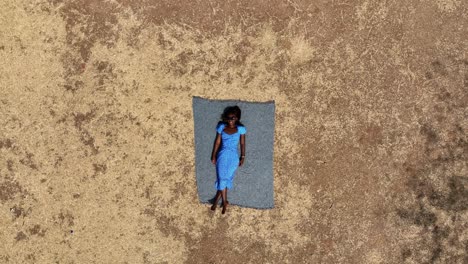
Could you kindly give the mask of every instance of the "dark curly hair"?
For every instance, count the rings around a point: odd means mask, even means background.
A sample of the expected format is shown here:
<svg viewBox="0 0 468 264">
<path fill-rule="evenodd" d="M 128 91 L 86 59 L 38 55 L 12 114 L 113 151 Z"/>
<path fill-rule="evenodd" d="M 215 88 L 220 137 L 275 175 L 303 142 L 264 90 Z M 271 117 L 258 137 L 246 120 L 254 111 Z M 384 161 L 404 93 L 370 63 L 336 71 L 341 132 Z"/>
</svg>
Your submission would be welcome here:
<svg viewBox="0 0 468 264">
<path fill-rule="evenodd" d="M 228 115 L 233 114 L 237 117 L 236 124 L 236 125 L 241 126 L 245 126 L 240 122 L 241 116 L 241 110 L 237 105 L 235 106 L 229 106 L 225 108 L 222 115 L 221 116 L 222 121 L 219 122 L 222 123 L 227 124 L 226 120 Z"/>
</svg>

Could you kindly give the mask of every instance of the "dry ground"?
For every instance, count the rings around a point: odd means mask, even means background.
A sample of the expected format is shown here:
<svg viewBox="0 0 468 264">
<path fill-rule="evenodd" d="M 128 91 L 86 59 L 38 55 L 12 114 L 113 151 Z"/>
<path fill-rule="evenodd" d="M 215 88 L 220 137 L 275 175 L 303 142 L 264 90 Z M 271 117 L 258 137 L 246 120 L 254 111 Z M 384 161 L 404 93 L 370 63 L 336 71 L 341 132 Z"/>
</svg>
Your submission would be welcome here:
<svg viewBox="0 0 468 264">
<path fill-rule="evenodd" d="M 288 0 L 122 1 L 1 0 L 0 18 L 0 263 L 468 263 L 468 237 L 467 108 L 468 98 L 468 6 L 465 0 L 308 1 Z M 260 210 L 230 207 L 227 215 L 215 214 L 198 201 L 195 183 L 192 96 L 255 101 L 276 100 L 276 117 L 274 170 L 275 210 Z M 252 156 L 246 162 L 256 162 Z"/>
</svg>

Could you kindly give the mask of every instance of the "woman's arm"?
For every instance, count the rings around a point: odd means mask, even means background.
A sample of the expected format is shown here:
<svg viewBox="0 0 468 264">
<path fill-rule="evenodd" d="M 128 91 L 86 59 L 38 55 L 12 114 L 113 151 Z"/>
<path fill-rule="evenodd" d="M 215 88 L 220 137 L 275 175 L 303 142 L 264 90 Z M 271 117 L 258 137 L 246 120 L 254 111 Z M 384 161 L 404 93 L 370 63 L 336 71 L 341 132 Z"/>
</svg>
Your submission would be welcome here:
<svg viewBox="0 0 468 264">
<path fill-rule="evenodd" d="M 213 148 L 211 159 L 213 164 L 216 164 L 216 155 L 218 151 L 219 147 L 221 143 L 221 136 L 218 132 L 214 143 Z"/>
<path fill-rule="evenodd" d="M 245 134 L 241 134 L 243 135 L 240 135 L 240 142 L 241 154 L 239 166 L 243 166 L 242 165 L 245 159 Z"/>
</svg>

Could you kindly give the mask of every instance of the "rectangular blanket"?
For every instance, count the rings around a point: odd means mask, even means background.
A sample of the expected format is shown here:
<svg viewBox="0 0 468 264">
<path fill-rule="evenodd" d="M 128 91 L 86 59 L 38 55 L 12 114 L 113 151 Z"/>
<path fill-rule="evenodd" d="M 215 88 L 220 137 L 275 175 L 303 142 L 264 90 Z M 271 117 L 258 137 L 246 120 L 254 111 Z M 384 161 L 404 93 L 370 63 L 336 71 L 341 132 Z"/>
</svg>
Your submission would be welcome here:
<svg viewBox="0 0 468 264">
<path fill-rule="evenodd" d="M 193 108 L 195 147 L 196 179 L 199 199 L 201 203 L 212 203 L 217 191 L 215 187 L 216 175 L 216 167 L 211 162 L 211 156 L 216 135 L 216 128 L 225 107 L 237 105 L 242 110 L 241 122 L 246 128 L 247 132 L 245 136 L 246 155 L 244 164 L 237 169 L 233 182 L 233 188 L 228 191 L 228 201 L 234 205 L 262 209 L 274 208 L 273 181 L 273 155 L 275 120 L 275 101 L 261 102 L 249 102 L 237 100 L 212 100 L 199 97 L 192 97 Z"/>
</svg>

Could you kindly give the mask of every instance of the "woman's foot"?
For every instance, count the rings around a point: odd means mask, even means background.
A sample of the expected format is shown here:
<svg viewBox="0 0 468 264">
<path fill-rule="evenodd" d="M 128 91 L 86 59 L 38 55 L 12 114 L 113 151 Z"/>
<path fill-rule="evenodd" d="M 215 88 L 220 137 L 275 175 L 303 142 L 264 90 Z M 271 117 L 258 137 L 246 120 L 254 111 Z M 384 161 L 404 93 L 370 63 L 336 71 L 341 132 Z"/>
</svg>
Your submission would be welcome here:
<svg viewBox="0 0 468 264">
<path fill-rule="evenodd" d="M 227 206 L 229 203 L 227 200 L 225 204 L 223 203 L 222 215 L 223 214 L 225 214 L 227 207 Z"/>
<path fill-rule="evenodd" d="M 219 200 L 220 196 L 221 196 L 221 192 L 219 191 L 218 191 L 214 199 L 214 202 L 212 206 L 211 205 L 211 210 L 214 210 L 212 211 L 216 210 Z"/>
<path fill-rule="evenodd" d="M 211 210 L 215 211 L 217 207 L 217 203 L 215 203 L 211 206 Z M 226 201 L 226 204 L 229 204 L 229 201 Z"/>
<path fill-rule="evenodd" d="M 216 200 L 211 207 L 211 210 L 214 210 L 212 211 L 216 210 L 218 203 L 219 200 Z"/>
</svg>

